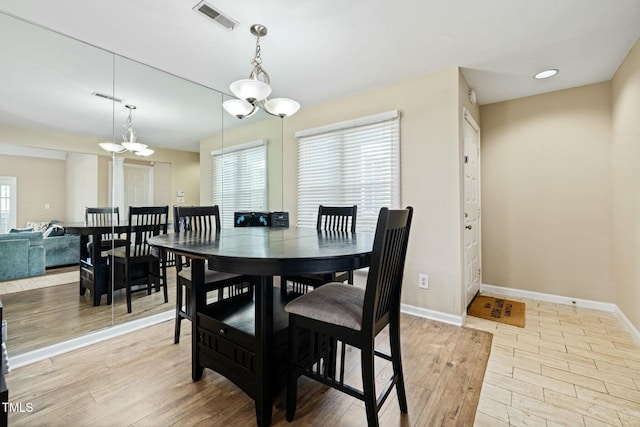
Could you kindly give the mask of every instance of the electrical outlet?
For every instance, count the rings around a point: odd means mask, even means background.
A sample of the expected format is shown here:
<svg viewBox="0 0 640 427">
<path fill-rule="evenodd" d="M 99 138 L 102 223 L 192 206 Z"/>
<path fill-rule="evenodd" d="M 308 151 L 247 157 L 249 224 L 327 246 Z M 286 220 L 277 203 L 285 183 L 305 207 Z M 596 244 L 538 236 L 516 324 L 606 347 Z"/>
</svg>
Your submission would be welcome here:
<svg viewBox="0 0 640 427">
<path fill-rule="evenodd" d="M 418 287 L 424 289 L 429 289 L 429 275 L 420 273 L 422 274 L 419 274 L 419 278 Z"/>
</svg>

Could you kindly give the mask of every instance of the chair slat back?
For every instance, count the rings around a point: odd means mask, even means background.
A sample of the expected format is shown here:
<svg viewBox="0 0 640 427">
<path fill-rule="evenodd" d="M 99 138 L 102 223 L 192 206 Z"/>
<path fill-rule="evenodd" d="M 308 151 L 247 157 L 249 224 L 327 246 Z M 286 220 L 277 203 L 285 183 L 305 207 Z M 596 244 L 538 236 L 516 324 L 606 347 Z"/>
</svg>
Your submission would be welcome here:
<svg viewBox="0 0 640 427">
<path fill-rule="evenodd" d="M 119 225 L 120 220 L 118 207 L 85 207 L 85 223 L 89 226 L 108 226 Z M 103 240 L 108 240 L 113 237 L 111 233 L 107 233 L 102 235 Z"/>
<path fill-rule="evenodd" d="M 127 228 L 127 242 L 129 243 L 126 248 L 126 257 L 132 257 L 153 256 L 154 252 L 151 246 L 146 242 L 150 237 L 167 233 L 168 210 L 168 206 L 163 206 L 159 207 L 129 207 L 129 220 Z"/>
<path fill-rule="evenodd" d="M 391 316 L 399 316 L 401 291 L 409 234 L 413 211 L 412 207 L 399 210 L 390 210 L 386 208 L 381 209 L 378 220 L 374 240 L 372 256 L 367 279 L 363 312 L 363 328 L 370 328 L 376 333 L 388 324 Z"/>
<path fill-rule="evenodd" d="M 85 207 L 85 221 L 87 225 L 92 226 L 100 226 L 119 225 L 119 207 Z"/>
<path fill-rule="evenodd" d="M 326 206 L 320 205 L 318 211 L 317 226 L 317 230 L 334 231 L 348 231 L 355 232 L 357 213 L 357 205 L 345 207 Z"/>
<path fill-rule="evenodd" d="M 174 206 L 174 232 L 197 231 L 203 231 L 208 232 L 215 231 L 219 231 L 221 227 L 219 208 L 217 204 L 212 206 L 192 206 L 188 207 Z"/>
</svg>

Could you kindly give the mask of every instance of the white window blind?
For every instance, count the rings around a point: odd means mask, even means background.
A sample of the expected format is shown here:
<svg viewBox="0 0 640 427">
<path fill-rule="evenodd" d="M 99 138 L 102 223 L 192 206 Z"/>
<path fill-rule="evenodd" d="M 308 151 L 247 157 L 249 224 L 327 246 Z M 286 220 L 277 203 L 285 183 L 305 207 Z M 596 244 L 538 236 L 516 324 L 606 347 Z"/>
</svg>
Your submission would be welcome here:
<svg viewBox="0 0 640 427">
<path fill-rule="evenodd" d="M 316 228 L 318 205 L 343 206 L 357 205 L 357 230 L 374 232 L 380 207 L 398 208 L 400 204 L 400 152 L 399 113 L 394 111 L 295 133 L 298 140 L 298 154 L 297 223 L 299 227 Z"/>
<path fill-rule="evenodd" d="M 222 149 L 212 152 L 213 172 L 213 202 L 220 207 L 221 222 L 223 227 L 234 227 L 234 211 L 258 211 L 265 210 L 267 198 L 266 141 L 261 140 Z"/>
</svg>

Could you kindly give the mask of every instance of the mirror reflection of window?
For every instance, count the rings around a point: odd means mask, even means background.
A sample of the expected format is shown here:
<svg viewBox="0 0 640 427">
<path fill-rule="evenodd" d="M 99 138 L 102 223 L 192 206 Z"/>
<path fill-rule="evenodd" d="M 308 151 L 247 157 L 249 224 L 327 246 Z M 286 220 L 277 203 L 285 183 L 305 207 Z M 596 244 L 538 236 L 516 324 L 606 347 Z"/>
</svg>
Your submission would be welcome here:
<svg viewBox="0 0 640 427">
<path fill-rule="evenodd" d="M 266 210 L 267 194 L 266 140 L 252 142 L 237 145 L 212 152 L 213 185 L 213 200 L 220 208 L 222 227 L 233 227 L 234 212 L 241 211 L 259 211 Z"/>
</svg>

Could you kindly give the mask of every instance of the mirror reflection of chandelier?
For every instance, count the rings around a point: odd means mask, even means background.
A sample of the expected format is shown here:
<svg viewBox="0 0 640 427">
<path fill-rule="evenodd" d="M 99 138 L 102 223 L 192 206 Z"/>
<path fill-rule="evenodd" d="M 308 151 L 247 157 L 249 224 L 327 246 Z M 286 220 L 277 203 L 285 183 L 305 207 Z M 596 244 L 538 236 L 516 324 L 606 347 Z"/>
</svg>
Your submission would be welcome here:
<svg viewBox="0 0 640 427">
<path fill-rule="evenodd" d="M 133 127 L 132 120 L 132 112 L 137 106 L 128 104 L 124 106 L 129 110 L 129 112 L 127 120 L 123 127 L 124 127 L 123 135 L 122 133 L 123 141 L 121 144 L 109 142 L 99 143 L 100 147 L 109 152 L 121 153 L 128 150 L 138 156 L 145 157 L 152 155 L 155 150 L 149 149 L 147 145 L 137 142 L 137 133 Z"/>
<path fill-rule="evenodd" d="M 267 98 L 270 94 L 272 90 L 269 76 L 261 66 L 262 60 L 261 56 L 260 37 L 266 36 L 267 32 L 267 28 L 260 24 L 256 24 L 251 27 L 250 31 L 256 38 L 256 48 L 254 57 L 251 63 L 253 67 L 248 79 L 243 79 L 235 81 L 230 85 L 230 90 L 238 99 L 227 100 L 223 104 L 224 109 L 230 114 L 240 119 L 251 116 L 260 108 L 269 114 L 283 118 L 295 114 L 300 108 L 300 104 L 293 100 L 286 98 L 276 98 L 269 100 Z"/>
</svg>

